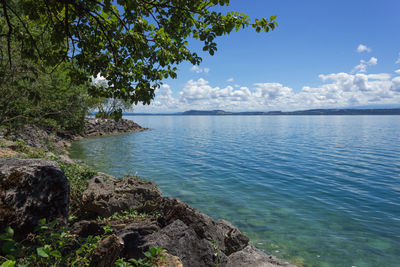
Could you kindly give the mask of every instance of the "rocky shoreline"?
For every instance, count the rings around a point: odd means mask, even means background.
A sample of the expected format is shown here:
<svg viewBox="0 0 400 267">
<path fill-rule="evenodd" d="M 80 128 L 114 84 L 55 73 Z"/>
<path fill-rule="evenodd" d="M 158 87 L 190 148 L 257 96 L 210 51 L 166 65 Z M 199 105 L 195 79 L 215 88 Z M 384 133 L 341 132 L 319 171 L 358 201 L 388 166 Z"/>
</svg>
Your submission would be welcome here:
<svg viewBox="0 0 400 267">
<path fill-rule="evenodd" d="M 69 226 L 71 233 L 79 237 L 85 237 L 104 234 L 104 226 L 112 227 L 113 231 L 111 235 L 101 241 L 92 256 L 90 266 L 114 266 L 114 262 L 119 258 L 140 258 L 149 248 L 160 247 L 165 249 L 162 266 L 293 266 L 264 253 L 253 246 L 245 235 L 225 220 L 216 221 L 177 199 L 164 196 L 155 184 L 134 176 L 116 178 L 99 172 L 89 179 L 78 201 L 82 203 L 76 211 L 77 219 L 68 221 L 71 193 L 69 183 L 57 162 L 43 159 L 21 159 L 14 156 L 0 159 L 0 232 L 3 232 L 6 226 L 12 226 L 18 238 L 23 238 L 37 226 L 42 218 L 50 220 L 57 219 Z M 117 123 L 98 119 L 88 119 L 85 135 L 62 138 L 56 142 L 58 147 L 65 146 L 74 139 L 89 136 L 112 134 L 146 130 L 133 122 L 124 119 Z M 65 156 L 59 160 L 71 163 L 70 159 Z M 135 216 L 119 216 L 118 214 L 135 214 Z M 38 142 L 28 139 L 24 142 Z M 41 144 L 34 144 L 38 148 Z"/>
<path fill-rule="evenodd" d="M 117 122 L 111 119 L 88 118 L 85 122 L 85 131 L 83 135 L 78 136 L 74 136 L 74 139 L 81 138 L 96 136 L 101 136 L 113 134 L 127 133 L 147 130 L 147 128 L 144 128 L 132 121 L 133 120 L 122 119 Z"/>
</svg>

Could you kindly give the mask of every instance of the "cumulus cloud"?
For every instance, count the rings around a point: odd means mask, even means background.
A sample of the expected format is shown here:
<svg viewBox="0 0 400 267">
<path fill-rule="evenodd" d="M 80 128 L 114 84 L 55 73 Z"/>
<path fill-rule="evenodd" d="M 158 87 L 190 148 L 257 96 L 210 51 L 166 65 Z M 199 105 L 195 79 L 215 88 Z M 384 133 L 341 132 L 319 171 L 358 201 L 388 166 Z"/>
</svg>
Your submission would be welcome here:
<svg viewBox="0 0 400 267">
<path fill-rule="evenodd" d="M 304 86 L 300 91 L 296 92 L 291 88 L 279 83 L 256 83 L 249 87 L 243 87 L 236 88 L 231 86 L 221 87 L 212 85 L 206 80 L 202 78 L 195 80 L 188 80 L 181 91 L 174 97 L 170 86 L 164 84 L 156 93 L 156 98 L 150 108 L 151 112 L 158 111 L 182 111 L 190 109 L 220 109 L 237 111 L 248 110 L 256 110 L 260 111 L 271 110 L 294 110 L 316 108 L 337 108 L 358 105 L 381 104 L 391 104 L 400 102 L 400 75 L 392 78 L 390 74 L 383 73 L 379 74 L 368 74 L 362 73 L 350 74 L 341 72 L 323 75 L 318 75 L 322 83 L 317 87 Z M 141 109 L 136 108 L 137 111 Z"/>
<path fill-rule="evenodd" d="M 393 78 L 391 88 L 392 91 L 399 92 L 400 94 L 400 76 Z"/>
<path fill-rule="evenodd" d="M 398 64 L 400 64 L 400 52 L 398 58 L 395 63 Z"/>
<path fill-rule="evenodd" d="M 234 82 L 234 78 L 232 77 L 228 79 L 227 78 L 227 82 Z"/>
<path fill-rule="evenodd" d="M 370 52 L 373 50 L 365 45 L 361 44 L 357 47 L 357 52 L 361 53 L 362 52 Z"/>
<path fill-rule="evenodd" d="M 359 72 L 364 73 L 366 72 L 368 67 L 376 65 L 378 61 L 378 59 L 374 57 L 371 57 L 368 61 L 362 60 L 360 60 L 360 64 L 354 67 L 352 73 Z"/>
<path fill-rule="evenodd" d="M 201 68 L 195 65 L 191 67 L 190 70 L 191 71 L 197 73 L 203 73 L 207 74 L 211 71 L 210 70 L 209 68 Z"/>
<path fill-rule="evenodd" d="M 241 86 L 237 84 L 219 87 L 211 84 L 204 78 L 187 81 L 179 92 L 174 93 L 170 86 L 165 84 L 156 90 L 156 97 L 150 106 L 138 106 L 134 109 L 139 112 L 174 112 L 192 109 L 222 109 L 230 111 L 241 111 L 296 110 L 316 108 L 336 108 L 360 105 L 393 104 L 400 103 L 400 75 L 400 69 L 393 71 L 397 74 L 381 73 L 366 73 L 367 67 L 376 65 L 378 61 L 374 56 L 367 61 L 361 60 L 359 65 L 355 67 L 351 73 L 340 72 L 338 73 L 322 74 L 318 76 L 321 82 L 318 86 L 305 86 L 297 91 L 280 83 L 263 82 L 255 83 L 249 86 Z M 101 84 L 107 80 L 98 75 L 94 80 Z M 194 66 L 193 71 L 200 73 L 205 71 Z M 227 82 L 235 82 L 232 77 Z"/>
<path fill-rule="evenodd" d="M 97 77 L 91 77 L 92 83 L 94 85 L 97 87 L 108 87 L 108 80 L 104 77 L 100 75 L 100 72 L 99 74 L 98 72 Z"/>
</svg>

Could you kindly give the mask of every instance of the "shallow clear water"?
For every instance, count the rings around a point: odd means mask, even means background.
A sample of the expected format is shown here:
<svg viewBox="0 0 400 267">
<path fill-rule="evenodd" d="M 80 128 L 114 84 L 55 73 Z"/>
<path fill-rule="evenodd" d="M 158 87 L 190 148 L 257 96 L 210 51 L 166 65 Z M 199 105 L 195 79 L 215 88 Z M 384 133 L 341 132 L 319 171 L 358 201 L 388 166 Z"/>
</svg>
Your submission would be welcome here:
<svg viewBox="0 0 400 267">
<path fill-rule="evenodd" d="M 215 218 L 227 219 L 249 236 L 256 246 L 279 257 L 300 265 L 311 266 L 400 266 L 400 116 L 137 116 L 128 118 L 152 130 L 142 132 L 87 139 L 74 143 L 71 149 L 71 156 L 76 159 L 82 159 L 97 170 L 118 176 L 131 173 L 156 182 L 165 195 L 177 197 Z"/>
</svg>

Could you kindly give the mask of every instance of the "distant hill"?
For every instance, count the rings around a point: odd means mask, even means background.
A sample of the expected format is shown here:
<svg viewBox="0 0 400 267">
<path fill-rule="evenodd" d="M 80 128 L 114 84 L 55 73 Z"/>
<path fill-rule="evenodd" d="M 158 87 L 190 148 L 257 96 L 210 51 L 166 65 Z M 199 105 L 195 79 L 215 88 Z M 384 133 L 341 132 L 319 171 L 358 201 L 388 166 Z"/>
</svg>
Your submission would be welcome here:
<svg viewBox="0 0 400 267">
<path fill-rule="evenodd" d="M 173 113 L 123 113 L 123 115 L 186 115 L 220 115 L 266 115 L 270 116 L 277 115 L 400 115 L 400 108 L 393 108 L 391 109 L 315 109 L 296 111 L 285 112 L 279 111 L 259 112 L 261 111 L 241 112 L 229 112 L 222 110 L 191 110 L 183 112 Z"/>
<path fill-rule="evenodd" d="M 183 115 L 234 115 L 234 113 L 232 112 L 228 112 L 221 110 L 213 110 L 209 111 L 199 110 L 189 110 L 184 112 L 180 114 Z"/>
<path fill-rule="evenodd" d="M 314 109 L 298 111 L 284 112 L 280 111 L 260 112 L 228 112 L 221 110 L 213 110 L 209 111 L 199 110 L 191 110 L 181 113 L 181 115 L 400 115 L 400 107 L 395 109 Z"/>
</svg>

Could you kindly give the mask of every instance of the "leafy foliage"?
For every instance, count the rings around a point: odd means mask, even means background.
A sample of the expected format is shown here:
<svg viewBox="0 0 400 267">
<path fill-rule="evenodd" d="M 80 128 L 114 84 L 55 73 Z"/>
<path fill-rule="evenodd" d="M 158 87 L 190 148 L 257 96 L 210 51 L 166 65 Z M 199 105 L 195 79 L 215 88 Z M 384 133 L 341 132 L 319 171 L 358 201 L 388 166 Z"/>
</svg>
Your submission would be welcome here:
<svg viewBox="0 0 400 267">
<path fill-rule="evenodd" d="M 70 183 L 70 204 L 69 211 L 70 209 L 70 214 L 75 215 L 80 209 L 84 204 L 82 200 L 82 195 L 83 191 L 87 188 L 87 181 L 93 177 L 97 172 L 93 171 L 84 165 L 75 164 L 71 164 L 60 161 L 58 161 L 60 168 L 64 173 Z"/>
<path fill-rule="evenodd" d="M 127 260 L 120 258 L 115 262 L 115 266 L 120 267 L 135 267 L 133 266 L 139 267 L 137 266 L 145 267 L 158 266 L 157 263 L 158 258 L 163 257 L 162 254 L 167 251 L 165 250 L 160 247 L 153 247 L 148 249 L 150 250 L 143 253 L 144 257 L 137 260 L 132 258 Z"/>
<path fill-rule="evenodd" d="M 90 260 L 93 253 L 102 238 L 107 236 L 90 236 L 86 238 L 80 238 L 73 235 L 64 227 L 59 226 L 56 221 L 48 223 L 43 218 L 40 225 L 36 228 L 35 233 L 30 236 L 25 240 L 18 242 L 13 240 L 13 231 L 9 226 L 4 234 L 0 235 L 0 243 L 3 243 L 1 252 L 0 262 L 3 261 L 2 266 L 25 266 L 89 266 Z"/>
<path fill-rule="evenodd" d="M 189 40 L 199 40 L 203 45 L 203 50 L 212 55 L 217 51 L 216 38 L 250 26 L 257 32 L 274 30 L 277 25 L 274 17 L 251 20 L 246 14 L 232 11 L 225 13 L 219 11 L 229 4 L 229 0 L 116 0 L 63 1 L 51 0 L 1 0 L 0 19 L 2 19 L 0 30 L 0 37 L 6 45 L 10 55 L 12 48 L 9 41 L 15 38 L 25 45 L 21 51 L 23 58 L 28 58 L 36 62 L 40 62 L 47 66 L 56 66 L 64 61 L 71 60 L 89 76 L 95 77 L 99 74 L 107 79 L 109 87 L 90 87 L 89 93 L 93 96 L 100 97 L 124 99 L 136 104 L 140 102 L 148 105 L 154 97 L 154 92 L 164 78 L 176 78 L 177 65 L 185 60 L 198 65 L 202 59 L 196 52 L 189 49 Z M 9 56 L 8 61 L 11 70 L 15 63 L 13 58 Z"/>
<path fill-rule="evenodd" d="M 27 266 L 89 266 L 94 252 L 101 240 L 107 237 L 113 231 L 109 224 L 103 227 L 105 233 L 100 236 L 89 236 L 86 238 L 80 238 L 70 233 L 65 227 L 61 226 L 55 221 L 48 223 L 43 218 L 40 224 L 35 231 L 28 239 L 18 242 L 13 239 L 14 232 L 12 228 L 7 227 L 5 232 L 0 235 L 0 244 L 2 244 L 0 255 L 0 267 Z M 115 266 L 154 266 L 165 251 L 160 247 L 152 248 L 143 253 L 144 257 L 139 259 L 130 259 L 127 261 L 121 258 L 115 262 Z"/>
<path fill-rule="evenodd" d="M 143 220 L 152 216 L 151 214 L 144 213 L 140 213 L 136 210 L 131 208 L 130 209 L 115 213 L 109 217 L 107 218 L 98 217 L 97 220 L 97 221 L 106 222 L 117 220 L 125 222 L 138 221 Z"/>
<path fill-rule="evenodd" d="M 113 98 L 112 99 L 106 98 L 92 98 L 92 103 L 91 105 L 92 109 L 94 108 L 96 112 L 95 116 L 96 118 L 109 119 L 114 119 L 115 121 L 119 121 L 122 117 L 122 113 L 124 110 L 128 110 L 131 106 L 130 102 L 129 101 Z"/>
<path fill-rule="evenodd" d="M 50 131 L 59 130 L 68 131 L 74 133 L 82 130 L 84 120 L 88 107 L 88 101 L 89 97 L 85 80 L 77 77 L 83 75 L 76 70 L 71 62 L 64 62 L 55 70 L 49 67 L 34 61 L 26 56 L 26 45 L 18 36 L 9 40 L 0 37 L 0 125 L 4 125 L 10 128 L 17 128 L 26 124 L 37 124 L 42 126 Z M 5 18 L 0 16 L 0 32 L 6 23 Z M 24 31 L 20 24 L 16 24 L 14 30 L 17 31 Z M 43 40 L 43 46 L 49 45 L 49 40 Z M 11 57 L 13 63 L 10 69 L 9 64 Z"/>
</svg>

